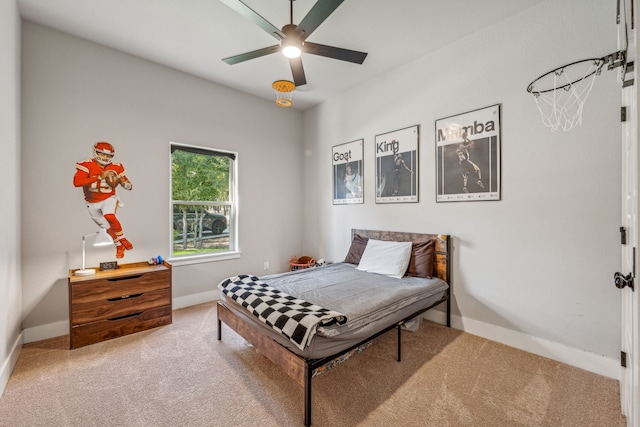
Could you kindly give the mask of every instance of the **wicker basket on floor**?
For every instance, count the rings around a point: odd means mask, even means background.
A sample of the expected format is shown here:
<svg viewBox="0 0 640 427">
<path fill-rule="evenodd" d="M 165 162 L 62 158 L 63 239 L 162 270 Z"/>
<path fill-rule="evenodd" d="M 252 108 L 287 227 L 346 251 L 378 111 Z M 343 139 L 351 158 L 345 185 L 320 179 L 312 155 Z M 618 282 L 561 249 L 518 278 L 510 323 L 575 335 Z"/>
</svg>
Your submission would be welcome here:
<svg viewBox="0 0 640 427">
<path fill-rule="evenodd" d="M 309 268 L 315 266 L 316 260 L 308 256 L 303 256 L 299 258 L 295 256 L 292 256 L 289 263 L 290 265 L 290 271 L 294 271 Z"/>
</svg>

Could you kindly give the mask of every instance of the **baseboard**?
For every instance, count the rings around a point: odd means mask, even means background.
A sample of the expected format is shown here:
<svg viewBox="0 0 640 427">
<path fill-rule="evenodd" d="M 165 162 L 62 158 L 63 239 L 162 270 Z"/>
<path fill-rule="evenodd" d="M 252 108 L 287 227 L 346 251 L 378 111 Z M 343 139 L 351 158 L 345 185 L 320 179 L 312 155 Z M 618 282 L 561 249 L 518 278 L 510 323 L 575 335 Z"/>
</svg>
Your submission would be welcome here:
<svg viewBox="0 0 640 427">
<path fill-rule="evenodd" d="M 611 359 L 604 356 L 577 349 L 558 343 L 505 328 L 458 316 L 451 315 L 451 327 L 494 341 L 582 369 L 617 380 L 620 378 L 620 369 L 619 360 Z M 438 310 L 431 310 L 426 312 L 424 318 L 440 324 L 446 324 L 446 313 Z"/>
<path fill-rule="evenodd" d="M 69 321 L 60 321 L 34 327 L 26 328 L 22 330 L 24 343 L 34 342 L 61 336 L 69 334 Z"/>
<path fill-rule="evenodd" d="M 23 334 L 19 334 L 12 347 L 6 360 L 4 361 L 0 370 L 0 396 L 2 396 L 10 377 L 13 370 L 16 364 L 22 348 Z"/>
<path fill-rule="evenodd" d="M 220 298 L 220 292 L 221 291 L 217 290 L 210 291 L 189 295 L 182 297 L 174 298 L 172 302 L 173 308 L 174 310 L 200 304 L 217 300 Z"/>
</svg>

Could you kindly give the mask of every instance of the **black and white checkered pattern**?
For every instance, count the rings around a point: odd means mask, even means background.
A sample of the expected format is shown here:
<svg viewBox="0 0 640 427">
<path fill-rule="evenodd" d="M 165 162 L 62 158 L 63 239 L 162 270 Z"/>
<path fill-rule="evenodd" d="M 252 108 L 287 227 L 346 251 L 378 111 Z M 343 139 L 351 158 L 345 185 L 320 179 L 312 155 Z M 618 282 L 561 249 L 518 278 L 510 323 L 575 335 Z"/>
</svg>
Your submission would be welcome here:
<svg viewBox="0 0 640 427">
<path fill-rule="evenodd" d="M 222 292 L 239 303 L 263 322 L 285 336 L 301 350 L 308 346 L 319 325 L 328 326 L 335 323 L 343 324 L 348 320 L 343 314 L 323 308 L 298 298 L 291 296 L 272 287 L 255 276 L 245 275 L 241 275 L 224 280 L 218 286 Z"/>
</svg>

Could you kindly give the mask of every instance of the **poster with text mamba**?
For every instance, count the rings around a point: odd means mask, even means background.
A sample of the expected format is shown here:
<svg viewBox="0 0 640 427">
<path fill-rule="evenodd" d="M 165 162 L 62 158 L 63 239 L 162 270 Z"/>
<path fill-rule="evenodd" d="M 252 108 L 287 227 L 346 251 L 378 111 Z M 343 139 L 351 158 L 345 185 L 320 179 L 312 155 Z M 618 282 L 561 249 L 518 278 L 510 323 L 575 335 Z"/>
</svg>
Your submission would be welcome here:
<svg viewBox="0 0 640 427">
<path fill-rule="evenodd" d="M 500 131 L 500 105 L 493 105 L 488 107 L 441 119 L 435 121 L 436 161 L 436 202 L 443 202 L 501 200 L 501 174 L 500 151 L 501 142 Z"/>
</svg>

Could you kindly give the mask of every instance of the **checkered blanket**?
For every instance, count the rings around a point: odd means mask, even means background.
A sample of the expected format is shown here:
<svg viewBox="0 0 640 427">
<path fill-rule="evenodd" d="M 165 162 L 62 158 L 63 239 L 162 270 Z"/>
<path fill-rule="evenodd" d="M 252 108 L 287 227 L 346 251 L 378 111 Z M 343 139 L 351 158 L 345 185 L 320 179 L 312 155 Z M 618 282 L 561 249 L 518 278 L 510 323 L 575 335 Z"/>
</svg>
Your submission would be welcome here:
<svg viewBox="0 0 640 427">
<path fill-rule="evenodd" d="M 238 302 L 250 312 L 263 322 L 285 336 L 301 350 L 308 346 L 316 332 L 317 326 L 328 326 L 334 324 L 343 324 L 348 320 L 343 314 L 323 308 L 301 299 L 296 298 L 270 286 L 255 276 L 245 275 L 241 275 L 223 280 L 218 287 L 224 294 Z"/>
</svg>

